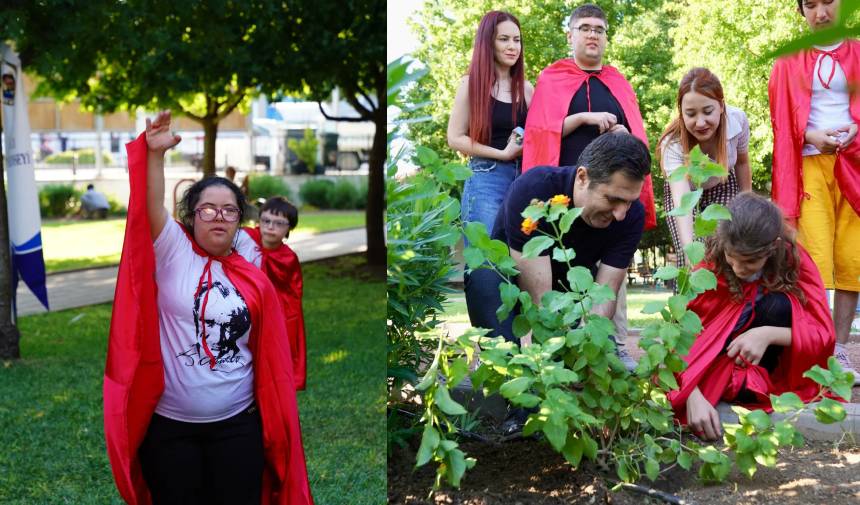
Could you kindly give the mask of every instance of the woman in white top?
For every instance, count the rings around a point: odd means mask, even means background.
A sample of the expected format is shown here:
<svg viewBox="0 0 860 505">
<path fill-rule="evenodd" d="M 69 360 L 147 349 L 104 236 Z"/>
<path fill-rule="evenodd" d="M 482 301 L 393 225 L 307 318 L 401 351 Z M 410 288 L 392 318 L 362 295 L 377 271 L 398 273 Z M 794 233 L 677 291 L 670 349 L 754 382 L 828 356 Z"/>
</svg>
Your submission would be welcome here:
<svg viewBox="0 0 860 505">
<path fill-rule="evenodd" d="M 728 170 L 728 176 L 724 178 L 714 177 L 702 184 L 703 194 L 693 214 L 681 217 L 667 217 L 679 268 L 687 264 L 683 248 L 693 241 L 693 224 L 695 215 L 709 205 L 715 203 L 726 205 L 741 191 L 750 191 L 752 186 L 748 154 L 749 124 L 744 111 L 725 104 L 722 86 L 718 78 L 706 68 L 693 68 L 681 80 L 677 98 L 678 116 L 665 129 L 659 143 L 659 156 L 664 175 L 668 179 L 664 185 L 664 207 L 667 212 L 680 205 L 683 195 L 697 188 L 687 179 L 669 183 L 668 178 L 676 169 L 689 163 L 689 153 L 697 144 L 708 157 Z"/>
</svg>

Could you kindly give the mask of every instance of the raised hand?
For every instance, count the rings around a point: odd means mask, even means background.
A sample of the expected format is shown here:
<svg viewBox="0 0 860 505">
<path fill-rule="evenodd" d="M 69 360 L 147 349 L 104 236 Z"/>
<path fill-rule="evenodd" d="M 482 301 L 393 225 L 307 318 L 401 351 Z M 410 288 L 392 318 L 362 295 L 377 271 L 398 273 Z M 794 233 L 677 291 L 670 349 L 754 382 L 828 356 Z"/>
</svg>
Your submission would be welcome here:
<svg viewBox="0 0 860 505">
<path fill-rule="evenodd" d="M 158 114 L 153 122 L 148 117 L 146 120 L 146 135 L 147 147 L 151 151 L 164 153 L 163 152 L 175 146 L 181 141 L 181 137 L 170 132 L 170 111 L 163 111 Z"/>
</svg>

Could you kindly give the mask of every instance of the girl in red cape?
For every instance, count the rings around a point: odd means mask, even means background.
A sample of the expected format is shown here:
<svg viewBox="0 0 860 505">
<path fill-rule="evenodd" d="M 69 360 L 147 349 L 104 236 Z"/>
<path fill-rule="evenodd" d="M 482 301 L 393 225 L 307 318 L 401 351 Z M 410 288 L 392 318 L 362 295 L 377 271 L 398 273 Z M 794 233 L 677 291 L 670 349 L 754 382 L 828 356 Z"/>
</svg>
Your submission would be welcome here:
<svg viewBox="0 0 860 505">
<path fill-rule="evenodd" d="M 283 240 L 289 237 L 290 231 L 294 229 L 298 223 L 298 210 L 285 197 L 277 196 L 268 199 L 260 209 L 260 224 L 256 227 L 247 227 L 241 228 L 254 242 L 259 252 L 259 259 L 255 258 L 252 262 L 264 271 L 277 290 L 286 317 L 287 335 L 289 339 L 293 366 L 294 378 L 297 390 L 304 390 L 306 386 L 306 341 L 302 305 L 303 283 L 300 263 L 297 255 Z"/>
<path fill-rule="evenodd" d="M 172 503 L 192 504 L 251 503 L 290 505 L 312 504 L 300 431 L 291 358 L 282 309 L 276 291 L 263 272 L 241 257 L 233 247 L 242 216 L 245 196 L 229 180 L 210 176 L 188 189 L 180 205 L 181 223 L 170 219 L 164 204 L 164 152 L 181 140 L 170 132 L 170 114 L 162 111 L 137 140 L 128 144 L 130 190 L 129 211 L 113 309 L 104 384 L 105 440 L 116 484 L 122 498 L 129 504 Z"/>
<path fill-rule="evenodd" d="M 735 403 L 751 409 L 771 410 L 769 395 L 794 392 L 806 403 L 818 394 L 819 386 L 801 375 L 815 364 L 826 368 L 826 360 L 833 352 L 835 334 L 819 272 L 806 251 L 796 243 L 791 229 L 786 227 L 780 210 L 768 200 L 749 192 L 739 194 L 728 206 L 733 219 L 720 222 L 716 235 L 708 240 L 705 262 L 699 266 L 715 273 L 718 283 L 716 289 L 704 292 L 688 305 L 701 318 L 704 329 L 694 343 L 686 360 L 689 367 L 678 376 L 679 389 L 668 394 L 678 420 L 706 439 L 717 439 L 721 434 L 719 416 L 714 406 L 720 401 Z"/>
</svg>

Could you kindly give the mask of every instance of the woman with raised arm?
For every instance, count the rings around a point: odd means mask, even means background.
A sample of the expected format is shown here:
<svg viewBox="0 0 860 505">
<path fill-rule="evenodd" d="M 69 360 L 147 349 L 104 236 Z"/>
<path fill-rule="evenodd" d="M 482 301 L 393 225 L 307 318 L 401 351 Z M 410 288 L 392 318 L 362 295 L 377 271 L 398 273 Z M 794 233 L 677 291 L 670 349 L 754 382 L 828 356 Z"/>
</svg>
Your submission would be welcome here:
<svg viewBox="0 0 860 505">
<path fill-rule="evenodd" d="M 522 150 L 522 137 L 514 132 L 515 128 L 525 126 L 526 112 L 533 93 L 533 87 L 524 77 L 523 46 L 519 22 L 511 13 L 490 10 L 481 20 L 475 37 L 472 58 L 467 76 L 463 78 L 457 90 L 447 129 L 447 139 L 450 147 L 470 157 L 469 164 L 473 174 L 465 183 L 462 196 L 461 214 L 464 222 L 482 222 L 491 235 L 497 213 L 507 189 L 520 171 L 519 161 Z"/>
<path fill-rule="evenodd" d="M 682 197 L 694 189 L 702 189 L 703 193 L 698 205 L 691 215 L 667 218 L 679 268 L 686 266 L 686 257 L 683 248 L 693 241 L 693 221 L 699 211 L 714 203 L 727 205 L 739 191 L 751 191 L 752 182 L 748 155 L 749 123 L 743 111 L 725 103 L 722 86 L 718 78 L 706 68 L 692 68 L 681 80 L 676 101 L 678 116 L 667 126 L 658 144 L 660 161 L 666 181 L 664 185 L 664 207 L 667 213 L 680 205 Z M 668 178 L 676 169 L 689 163 L 689 153 L 697 145 L 711 160 L 723 166 L 729 172 L 726 178 L 713 177 L 697 188 L 687 179 L 670 183 Z"/>
<path fill-rule="evenodd" d="M 668 394 L 677 418 L 704 438 L 712 440 L 721 436 L 720 419 L 715 407 L 719 400 L 734 403 L 753 409 L 771 410 L 770 396 L 792 391 L 807 403 L 818 394 L 819 386 L 802 374 L 814 365 L 825 367 L 835 343 L 834 331 L 820 274 L 807 252 L 795 242 L 794 231 L 786 226 L 781 212 L 773 203 L 751 192 L 738 194 L 728 207 L 732 218 L 719 223 L 716 235 L 706 240 L 706 260 L 697 267 L 711 270 L 717 276 L 717 288 L 702 293 L 688 305 L 700 317 L 703 328 L 685 359 L 689 366 L 678 376 L 679 389 Z"/>
<path fill-rule="evenodd" d="M 205 178 L 189 188 L 179 204 L 179 221 L 172 220 L 164 206 L 164 152 L 181 141 L 170 132 L 170 114 L 162 111 L 153 122 L 147 121 L 146 133 L 128 145 L 130 188 L 129 212 L 113 312 L 104 387 L 106 441 L 112 468 L 120 494 L 129 503 L 181 503 L 185 504 L 242 503 L 312 504 L 300 433 L 291 358 L 281 305 L 275 290 L 264 274 L 233 249 L 245 205 L 243 193 L 229 180 L 218 177 Z"/>
</svg>

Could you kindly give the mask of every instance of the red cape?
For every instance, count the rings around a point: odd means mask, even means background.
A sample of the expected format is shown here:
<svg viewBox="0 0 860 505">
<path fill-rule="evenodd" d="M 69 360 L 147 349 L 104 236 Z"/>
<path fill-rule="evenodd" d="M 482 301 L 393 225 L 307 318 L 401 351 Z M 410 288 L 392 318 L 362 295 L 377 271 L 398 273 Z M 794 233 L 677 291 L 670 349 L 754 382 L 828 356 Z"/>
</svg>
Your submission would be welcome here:
<svg viewBox="0 0 860 505">
<path fill-rule="evenodd" d="M 596 78 L 606 85 L 623 110 L 633 135 L 649 145 L 635 93 L 631 86 L 620 72 L 612 66 L 603 65 L 599 72 L 592 74 L 584 71 L 571 59 L 563 59 L 554 63 L 541 72 L 527 116 L 523 152 L 523 172 L 537 166 L 558 166 L 561 144 L 563 123 L 568 113 L 568 106 L 574 95 L 589 76 Z M 656 227 L 656 216 L 651 175 L 646 176 L 640 197 L 645 209 L 645 231 Z"/>
<path fill-rule="evenodd" d="M 794 295 L 788 294 L 792 310 L 792 344 L 784 350 L 772 375 L 761 366 L 735 367 L 734 361 L 721 352 L 726 341 L 742 313 L 743 306 L 755 298 L 760 281 L 744 283 L 744 300 L 738 303 L 733 299 L 724 276 L 719 275 L 717 288 L 701 294 L 687 306 L 701 317 L 704 329 L 696 339 L 686 359 L 688 368 L 677 376 L 680 388 L 667 394 L 676 415 L 682 424 L 686 424 L 686 400 L 696 385 L 712 405 L 716 405 L 728 388 L 737 391 L 746 380 L 746 388 L 756 394 L 757 403 L 745 405 L 751 408 L 771 411 L 769 393 L 778 395 L 790 391 L 796 393 L 806 403 L 818 394 L 819 386 L 809 379 L 803 378 L 802 374 L 814 365 L 826 368 L 827 359 L 834 352 L 835 332 L 821 278 L 816 266 L 806 251 L 797 245 L 801 256 L 798 285 L 806 298 L 806 304 L 802 304 Z M 705 264 L 699 264 L 698 267 L 711 268 Z"/>
<path fill-rule="evenodd" d="M 795 218 L 800 215 L 800 203 L 804 193 L 801 174 L 804 137 L 810 112 L 812 90 L 811 85 L 817 54 L 813 49 L 776 59 L 769 81 L 768 90 L 774 140 L 772 182 L 772 198 L 780 207 L 786 217 Z M 838 153 L 834 172 L 839 188 L 857 214 L 860 215 L 860 138 L 856 138 L 848 147 Z M 860 86 L 860 42 L 848 38 L 835 51 L 836 59 L 845 73 L 850 87 Z M 853 122 L 860 125 L 860 93 L 853 92 L 849 104 L 849 113 Z"/>
<path fill-rule="evenodd" d="M 146 141 L 143 135 L 127 145 L 129 168 L 130 192 L 126 230 L 113 308 L 104 381 L 104 414 L 106 445 L 117 487 L 123 499 L 131 505 L 151 504 L 151 496 L 144 481 L 137 453 L 164 387 L 156 297 L 155 260 L 146 207 Z M 246 302 L 253 319 L 249 345 L 254 357 L 254 384 L 255 398 L 261 414 L 266 464 L 263 479 L 263 504 L 313 504 L 307 477 L 290 357 L 281 306 L 274 288 L 263 273 L 234 252 L 230 256 L 214 259 L 221 261 L 224 271 Z M 195 252 L 202 255 L 206 253 L 195 246 Z"/>
<path fill-rule="evenodd" d="M 304 390 L 306 386 L 306 346 L 305 327 L 303 318 L 302 301 L 303 286 L 301 268 L 297 255 L 288 245 L 282 244 L 277 250 L 270 250 L 263 247 L 260 227 L 243 227 L 249 236 L 256 242 L 262 253 L 261 267 L 275 287 L 281 301 L 286 320 L 287 332 L 290 344 L 294 377 L 297 390 Z"/>
</svg>

